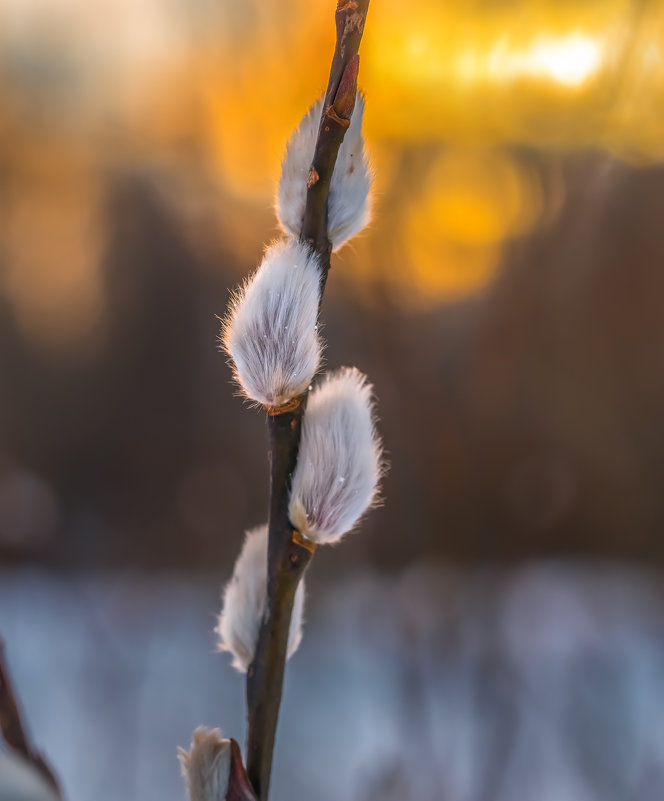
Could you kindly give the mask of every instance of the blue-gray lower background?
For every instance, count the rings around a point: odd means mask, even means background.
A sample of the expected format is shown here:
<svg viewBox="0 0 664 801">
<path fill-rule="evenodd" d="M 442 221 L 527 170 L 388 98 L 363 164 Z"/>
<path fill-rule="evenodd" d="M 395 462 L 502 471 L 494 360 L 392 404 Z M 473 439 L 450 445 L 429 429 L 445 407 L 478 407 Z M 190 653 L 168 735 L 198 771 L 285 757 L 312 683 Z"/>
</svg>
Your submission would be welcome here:
<svg viewBox="0 0 664 801">
<path fill-rule="evenodd" d="M 288 667 L 274 772 L 273 801 L 393 801 L 415 798 L 428 801 L 655 801 L 664 797 L 664 607 L 660 572 L 591 563 L 537 563 L 510 569 L 418 566 L 385 574 L 353 571 L 337 577 L 309 575 L 305 640 Z M 180 801 L 185 795 L 175 754 L 197 725 L 219 726 L 242 743 L 244 735 L 244 681 L 217 650 L 213 631 L 223 577 L 119 572 L 73 577 L 23 569 L 0 573 L 0 629 L 32 734 L 57 770 L 70 801 Z"/>
</svg>

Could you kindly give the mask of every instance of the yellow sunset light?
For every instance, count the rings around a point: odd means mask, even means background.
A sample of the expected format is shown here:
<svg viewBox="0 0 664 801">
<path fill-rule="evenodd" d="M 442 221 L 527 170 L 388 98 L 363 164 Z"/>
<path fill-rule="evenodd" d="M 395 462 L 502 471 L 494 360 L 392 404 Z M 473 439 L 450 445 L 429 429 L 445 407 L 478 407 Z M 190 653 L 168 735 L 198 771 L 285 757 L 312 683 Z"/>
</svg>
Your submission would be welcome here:
<svg viewBox="0 0 664 801">
<path fill-rule="evenodd" d="M 547 37 L 537 40 L 530 52 L 526 54 L 528 61 L 532 66 L 533 71 L 543 75 L 548 75 L 559 83 L 568 86 L 577 86 L 581 84 L 597 72 L 601 62 L 601 48 L 595 40 L 587 36 L 576 33 L 561 39 L 556 39 Z"/>
<path fill-rule="evenodd" d="M 573 87 L 579 86 L 597 72 L 601 64 L 601 47 L 595 39 L 579 33 L 574 33 L 564 37 L 541 36 L 535 39 L 531 45 L 524 49 L 513 48 L 505 39 L 501 39 L 488 54 L 487 65 L 490 76 L 500 81 L 508 81 L 529 76 L 552 80 L 564 86 Z"/>
</svg>

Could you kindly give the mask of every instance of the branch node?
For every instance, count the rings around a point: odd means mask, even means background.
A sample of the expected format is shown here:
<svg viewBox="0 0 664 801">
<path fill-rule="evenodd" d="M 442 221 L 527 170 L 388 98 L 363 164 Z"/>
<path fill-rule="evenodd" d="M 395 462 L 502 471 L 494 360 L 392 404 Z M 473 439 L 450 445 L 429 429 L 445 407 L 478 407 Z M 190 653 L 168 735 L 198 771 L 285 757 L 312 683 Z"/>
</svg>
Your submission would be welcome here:
<svg viewBox="0 0 664 801">
<path fill-rule="evenodd" d="M 309 551 L 313 554 L 317 548 L 316 544 L 307 538 L 303 535 L 298 530 L 294 529 L 293 531 L 292 538 L 292 542 L 304 548 Z"/>
<path fill-rule="evenodd" d="M 315 185 L 318 181 L 320 177 L 318 172 L 316 170 L 312 165 L 309 170 L 306 185 L 307 189 L 308 189 Z"/>
<path fill-rule="evenodd" d="M 338 115 L 333 106 L 328 106 L 324 112 L 325 116 L 332 120 L 344 128 L 348 128 L 350 124 L 350 119 L 347 119 Z M 327 133 L 330 129 L 329 126 L 325 126 L 325 130 Z"/>
<path fill-rule="evenodd" d="M 355 54 L 349 61 L 345 68 L 334 99 L 332 106 L 336 114 L 343 119 L 350 120 L 354 109 L 357 92 L 357 83 L 360 59 L 358 54 Z"/>
<path fill-rule="evenodd" d="M 302 402 L 302 396 L 297 396 L 284 404 L 277 406 L 272 406 L 268 405 L 264 406 L 266 412 L 268 416 L 274 416 L 290 412 L 298 408 Z"/>
</svg>

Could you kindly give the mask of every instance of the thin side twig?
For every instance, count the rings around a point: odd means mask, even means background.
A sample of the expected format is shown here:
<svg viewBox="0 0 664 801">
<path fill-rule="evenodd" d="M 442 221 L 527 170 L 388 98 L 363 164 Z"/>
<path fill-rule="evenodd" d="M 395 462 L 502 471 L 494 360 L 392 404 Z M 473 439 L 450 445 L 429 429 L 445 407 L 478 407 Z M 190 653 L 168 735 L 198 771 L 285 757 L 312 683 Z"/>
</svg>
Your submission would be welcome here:
<svg viewBox="0 0 664 801">
<path fill-rule="evenodd" d="M 270 475 L 270 491 L 268 532 L 268 580 L 266 609 L 259 634 L 254 659 L 247 672 L 248 733 L 247 738 L 247 773 L 259 800 L 267 801 L 275 737 L 281 700 L 291 614 L 297 587 L 312 558 L 315 546 L 305 541 L 292 527 L 288 514 L 290 486 L 297 459 L 306 400 L 306 392 L 293 409 L 268 416 Z M 316 145 L 307 183 L 307 196 L 304 221 L 300 239 L 309 244 L 318 255 L 322 271 L 322 290 L 325 284 L 330 265 L 331 246 L 327 234 L 328 202 L 331 179 L 339 149 L 349 124 L 355 102 L 359 64 L 358 50 L 370 0 L 339 0 L 335 16 L 337 37 Z"/>
<path fill-rule="evenodd" d="M 231 766 L 228 786 L 225 801 L 256 801 L 256 797 L 247 775 L 242 759 L 240 748 L 237 742 L 231 738 Z"/>
</svg>

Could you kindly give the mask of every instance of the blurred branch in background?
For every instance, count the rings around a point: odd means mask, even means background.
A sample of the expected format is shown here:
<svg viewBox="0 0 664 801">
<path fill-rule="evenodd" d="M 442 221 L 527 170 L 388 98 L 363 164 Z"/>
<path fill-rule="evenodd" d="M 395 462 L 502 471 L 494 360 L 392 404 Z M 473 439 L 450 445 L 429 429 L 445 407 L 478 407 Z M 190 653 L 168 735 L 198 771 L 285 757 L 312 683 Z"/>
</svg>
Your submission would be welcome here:
<svg viewBox="0 0 664 801">
<path fill-rule="evenodd" d="M 4 644 L 0 639 L 0 731 L 6 744 L 13 753 L 24 759 L 47 784 L 57 797 L 61 797 L 57 781 L 50 767 L 41 755 L 34 748 L 30 742 L 23 723 L 14 689 L 10 677 L 6 661 Z M 0 794 L 7 793 L 8 789 L 4 783 L 0 790 Z"/>
</svg>

